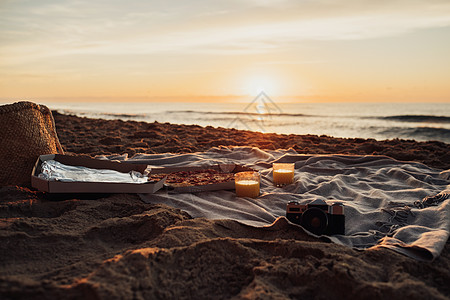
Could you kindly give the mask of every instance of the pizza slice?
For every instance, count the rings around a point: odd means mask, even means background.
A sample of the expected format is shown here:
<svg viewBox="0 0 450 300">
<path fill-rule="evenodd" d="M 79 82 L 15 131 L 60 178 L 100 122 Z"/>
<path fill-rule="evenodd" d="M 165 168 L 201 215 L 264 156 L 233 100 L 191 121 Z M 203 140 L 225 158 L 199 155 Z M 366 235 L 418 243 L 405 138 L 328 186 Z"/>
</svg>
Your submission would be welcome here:
<svg viewBox="0 0 450 300">
<path fill-rule="evenodd" d="M 174 187 L 197 186 L 227 182 L 234 180 L 234 173 L 223 173 L 213 169 L 204 169 L 200 170 L 186 171 L 181 171 L 169 173 L 149 174 L 149 180 L 153 180 L 157 181 L 167 176 L 166 183 Z"/>
</svg>

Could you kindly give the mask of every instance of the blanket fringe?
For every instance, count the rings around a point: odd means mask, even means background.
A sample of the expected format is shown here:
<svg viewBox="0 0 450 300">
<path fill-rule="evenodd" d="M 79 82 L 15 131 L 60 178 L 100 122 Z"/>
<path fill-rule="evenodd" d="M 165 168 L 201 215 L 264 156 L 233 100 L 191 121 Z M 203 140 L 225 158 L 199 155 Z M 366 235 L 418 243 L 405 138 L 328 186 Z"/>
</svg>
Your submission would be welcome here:
<svg viewBox="0 0 450 300">
<path fill-rule="evenodd" d="M 426 208 L 432 206 L 436 206 L 440 203 L 450 198 L 450 192 L 446 191 L 443 191 L 433 196 L 428 196 L 420 200 L 414 202 L 414 206 L 417 208 L 421 209 Z"/>
</svg>

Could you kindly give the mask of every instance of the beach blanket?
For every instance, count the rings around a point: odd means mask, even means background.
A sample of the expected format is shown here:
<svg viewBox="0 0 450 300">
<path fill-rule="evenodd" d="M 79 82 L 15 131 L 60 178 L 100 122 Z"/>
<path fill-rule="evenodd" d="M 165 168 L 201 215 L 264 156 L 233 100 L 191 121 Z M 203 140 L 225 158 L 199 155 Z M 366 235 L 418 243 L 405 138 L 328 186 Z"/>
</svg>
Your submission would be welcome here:
<svg viewBox="0 0 450 300">
<path fill-rule="evenodd" d="M 438 170 L 416 162 L 403 162 L 384 156 L 316 155 L 307 155 L 299 154 L 292 150 L 263 151 L 257 148 L 244 147 L 226 148 L 219 147 L 205 152 L 184 154 L 143 154 L 128 158 L 124 156 L 111 156 L 106 158 L 146 164 L 153 166 L 207 166 L 219 163 L 235 163 L 250 167 L 261 172 L 261 195 L 256 199 L 236 197 L 235 191 L 218 191 L 194 193 L 172 194 L 166 191 L 141 195 L 142 200 L 147 203 L 162 203 L 187 211 L 193 218 L 202 217 L 212 219 L 232 219 L 253 226 L 266 226 L 271 224 L 278 218 L 285 218 L 286 206 L 289 201 L 308 202 L 315 199 L 321 199 L 330 204 L 337 202 L 343 203 L 345 208 L 346 228 L 345 235 L 321 236 L 330 241 L 357 249 L 368 249 L 374 247 L 382 247 L 389 248 L 419 260 L 431 260 L 438 257 L 449 237 L 450 227 L 450 190 L 449 171 Z M 272 182 L 272 166 L 273 162 L 284 162 L 295 163 L 295 182 L 282 188 L 274 186 Z"/>
</svg>

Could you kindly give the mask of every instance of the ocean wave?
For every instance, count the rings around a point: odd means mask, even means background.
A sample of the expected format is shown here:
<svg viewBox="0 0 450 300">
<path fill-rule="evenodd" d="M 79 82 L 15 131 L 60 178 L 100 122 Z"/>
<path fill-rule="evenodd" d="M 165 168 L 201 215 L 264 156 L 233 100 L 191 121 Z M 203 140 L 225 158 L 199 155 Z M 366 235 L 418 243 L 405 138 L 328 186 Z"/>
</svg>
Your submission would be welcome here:
<svg viewBox="0 0 450 300">
<path fill-rule="evenodd" d="M 403 139 L 412 139 L 425 141 L 432 140 L 442 141 L 446 143 L 450 143 L 450 129 L 443 128 L 427 127 L 394 127 L 390 128 L 385 128 L 378 133 L 392 138 L 397 137 Z"/>
<path fill-rule="evenodd" d="M 121 113 L 102 113 L 98 115 L 100 115 L 109 116 L 107 117 L 122 118 L 132 119 L 137 118 L 143 118 L 148 116 L 145 114 L 139 114 Z"/>
<path fill-rule="evenodd" d="M 94 117 L 103 117 L 117 119 L 122 118 L 129 119 L 144 118 L 148 116 L 145 114 L 120 113 L 98 112 L 86 111 L 82 111 L 74 109 L 60 109 L 55 111 L 61 111 L 61 113 L 65 114 L 81 116 Z"/>
<path fill-rule="evenodd" d="M 396 115 L 392 116 L 381 117 L 378 119 L 389 120 L 397 121 L 410 122 L 418 122 L 439 123 L 450 123 L 450 117 L 445 116 L 423 115 Z"/>
<path fill-rule="evenodd" d="M 219 112 L 217 111 L 207 111 L 187 110 L 176 110 L 172 111 L 166 111 L 167 114 L 188 114 L 221 115 L 237 115 L 258 116 L 279 116 L 286 117 L 284 116 L 301 117 L 314 117 L 316 116 L 312 115 L 297 113 L 264 113 L 250 112 L 228 111 Z"/>
</svg>

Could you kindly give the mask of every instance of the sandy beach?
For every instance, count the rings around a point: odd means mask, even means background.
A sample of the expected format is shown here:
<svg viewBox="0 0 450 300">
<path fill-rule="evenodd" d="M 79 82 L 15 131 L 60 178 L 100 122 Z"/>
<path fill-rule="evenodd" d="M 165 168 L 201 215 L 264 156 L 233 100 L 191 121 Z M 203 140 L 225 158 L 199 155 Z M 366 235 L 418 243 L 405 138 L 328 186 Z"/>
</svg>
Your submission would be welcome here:
<svg viewBox="0 0 450 300">
<path fill-rule="evenodd" d="M 269 227 L 255 228 L 229 220 L 212 220 L 190 217 L 187 213 L 169 206 L 146 204 L 135 194 L 69 196 L 57 199 L 27 187 L 7 186 L 0 188 L 0 298 L 5 299 L 273 299 L 449 299 L 450 293 L 450 245 L 448 241 L 440 256 L 432 262 L 420 262 L 387 249 L 357 251 L 344 246 L 323 242 L 308 235 L 281 219 Z M 139 153 L 184 153 L 205 151 L 213 147 L 251 146 L 269 150 L 294 148 L 298 153 L 313 154 L 326 154 L 385 155 L 403 161 L 416 161 L 441 170 L 450 169 L 449 144 L 434 141 L 353 139 L 335 138 L 329 136 L 268 134 L 230 129 L 184 125 L 113 120 L 89 119 L 53 112 L 59 139 L 66 154 L 90 156 L 127 153 L 129 157 Z"/>
</svg>

